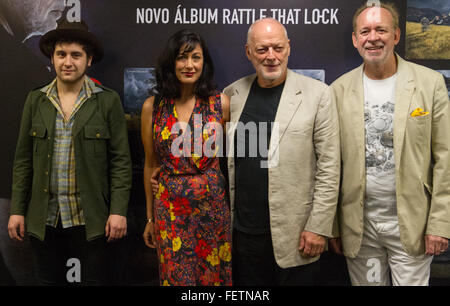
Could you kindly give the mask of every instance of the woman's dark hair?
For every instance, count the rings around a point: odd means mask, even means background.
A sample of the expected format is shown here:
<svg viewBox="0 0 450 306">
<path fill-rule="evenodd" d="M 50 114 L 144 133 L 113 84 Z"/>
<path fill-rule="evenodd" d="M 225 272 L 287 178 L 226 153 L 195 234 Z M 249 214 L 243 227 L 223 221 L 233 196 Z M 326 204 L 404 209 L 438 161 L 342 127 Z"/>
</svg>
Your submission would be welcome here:
<svg viewBox="0 0 450 306">
<path fill-rule="evenodd" d="M 204 62 L 202 72 L 195 85 L 194 92 L 196 95 L 204 101 L 208 101 L 209 96 L 213 95 L 216 89 L 216 85 L 213 80 L 214 76 L 214 66 L 205 42 L 202 37 L 198 34 L 189 30 L 184 29 L 177 32 L 170 37 L 164 50 L 158 60 L 158 63 L 156 69 L 156 90 L 159 97 L 163 97 L 173 99 L 179 98 L 181 93 L 180 90 L 180 83 L 175 72 L 175 63 L 180 51 L 181 47 L 185 44 L 184 52 L 191 52 L 198 44 L 202 49 Z"/>
</svg>

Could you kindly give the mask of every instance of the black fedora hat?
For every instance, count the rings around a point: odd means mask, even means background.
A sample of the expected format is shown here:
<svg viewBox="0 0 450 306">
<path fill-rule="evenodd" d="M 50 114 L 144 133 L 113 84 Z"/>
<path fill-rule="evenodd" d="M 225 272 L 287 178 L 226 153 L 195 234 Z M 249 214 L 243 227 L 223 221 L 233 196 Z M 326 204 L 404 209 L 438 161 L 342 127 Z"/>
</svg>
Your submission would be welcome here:
<svg viewBox="0 0 450 306">
<path fill-rule="evenodd" d="M 76 22 L 69 22 L 64 19 L 58 26 L 55 30 L 50 31 L 41 37 L 39 44 L 40 50 L 49 58 L 51 58 L 54 48 L 54 44 L 57 40 L 62 39 L 73 39 L 81 41 L 88 44 L 92 47 L 93 55 L 92 61 L 96 62 L 100 61 L 103 57 L 103 49 L 101 45 L 96 36 L 92 34 L 89 30 L 87 25 L 84 21 Z"/>
</svg>

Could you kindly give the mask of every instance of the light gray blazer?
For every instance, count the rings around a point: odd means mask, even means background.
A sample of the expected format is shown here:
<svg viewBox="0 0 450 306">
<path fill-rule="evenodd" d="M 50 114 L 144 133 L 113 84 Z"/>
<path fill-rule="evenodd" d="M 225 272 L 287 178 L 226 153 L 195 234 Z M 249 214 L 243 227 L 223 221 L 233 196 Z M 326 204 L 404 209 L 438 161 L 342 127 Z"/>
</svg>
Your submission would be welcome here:
<svg viewBox="0 0 450 306">
<path fill-rule="evenodd" d="M 333 97 L 328 86 L 323 83 L 288 70 L 287 77 L 276 115 L 275 122 L 279 123 L 279 134 L 272 132 L 269 148 L 269 178 L 268 192 L 271 234 L 276 262 L 280 267 L 285 268 L 307 264 L 318 260 L 319 256 L 312 258 L 302 258 L 298 250 L 301 232 L 305 230 L 326 236 L 331 236 L 333 220 L 336 210 L 339 186 L 340 164 L 339 131 L 337 112 Z M 243 78 L 228 86 L 224 91 L 230 98 L 231 124 L 239 120 L 252 84 L 256 77 L 255 74 Z M 228 157 L 228 163 L 232 216 L 234 211 L 234 198 L 235 182 L 234 157 Z M 231 126 L 227 132 L 229 139 L 229 152 L 234 152 L 234 143 L 233 139 L 236 127 Z"/>
</svg>

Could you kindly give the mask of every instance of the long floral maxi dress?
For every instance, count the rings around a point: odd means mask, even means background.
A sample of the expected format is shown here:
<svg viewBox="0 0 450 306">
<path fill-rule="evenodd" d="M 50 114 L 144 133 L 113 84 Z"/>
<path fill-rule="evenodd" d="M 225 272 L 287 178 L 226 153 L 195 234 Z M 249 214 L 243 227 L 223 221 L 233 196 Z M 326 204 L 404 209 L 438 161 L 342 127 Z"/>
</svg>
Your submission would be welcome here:
<svg viewBox="0 0 450 306">
<path fill-rule="evenodd" d="M 231 285 L 231 232 L 229 204 L 225 190 L 226 182 L 220 170 L 217 154 L 221 148 L 221 141 L 216 141 L 221 134 L 217 128 L 223 122 L 220 92 L 205 101 L 197 99 L 188 125 L 180 128 L 174 100 L 162 99 L 155 104 L 153 118 L 153 135 L 155 149 L 159 157 L 161 165 L 161 173 L 159 179 L 159 188 L 154 200 L 156 244 L 159 261 L 160 285 Z"/>
</svg>

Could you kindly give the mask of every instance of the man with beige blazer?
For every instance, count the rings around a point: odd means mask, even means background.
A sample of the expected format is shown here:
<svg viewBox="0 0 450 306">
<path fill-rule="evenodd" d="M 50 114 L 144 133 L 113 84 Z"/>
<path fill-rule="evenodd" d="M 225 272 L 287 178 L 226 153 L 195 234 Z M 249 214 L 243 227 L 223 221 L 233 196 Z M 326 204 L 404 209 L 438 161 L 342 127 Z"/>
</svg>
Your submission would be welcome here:
<svg viewBox="0 0 450 306">
<path fill-rule="evenodd" d="M 393 51 L 399 40 L 398 13 L 392 5 L 383 4 L 374 7 L 363 6 L 354 14 L 353 29 L 353 42 L 364 61 L 362 65 L 339 78 L 331 85 L 335 94 L 340 122 L 342 173 L 337 218 L 334 234 L 341 237 L 330 241 L 332 248 L 338 253 L 342 251 L 346 257 L 352 285 L 428 285 L 432 255 L 439 255 L 447 249 L 450 232 L 450 107 L 447 91 L 442 75 L 428 68 L 405 61 Z"/>
<path fill-rule="evenodd" d="M 230 97 L 231 125 L 227 128 L 229 151 L 228 165 L 233 226 L 233 273 L 235 285 L 290 285 L 313 284 L 319 256 L 324 250 L 327 237 L 331 236 L 337 201 L 339 180 L 339 130 L 336 109 L 328 86 L 318 81 L 297 74 L 287 68 L 290 46 L 285 28 L 276 20 L 267 18 L 255 22 L 249 29 L 246 47 L 246 54 L 256 70 L 256 74 L 245 77 L 228 86 L 224 91 Z M 259 154 L 253 154 L 256 150 L 257 142 L 259 146 Z"/>
</svg>

